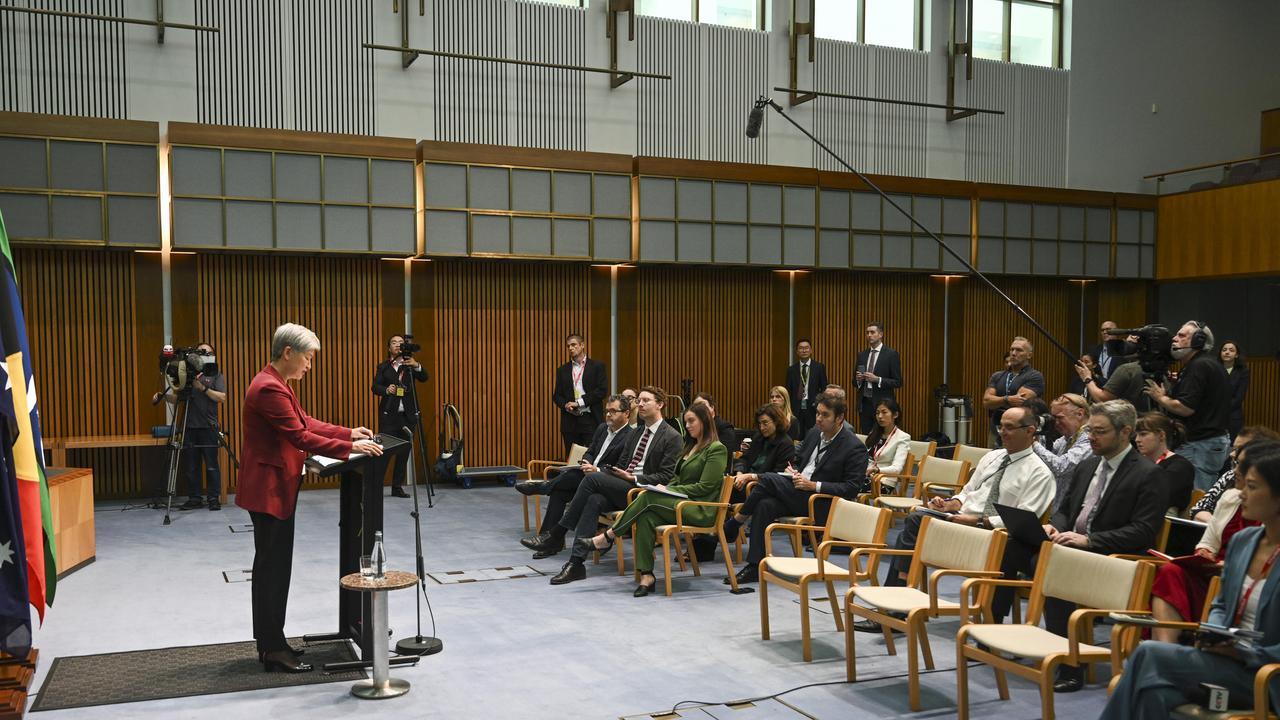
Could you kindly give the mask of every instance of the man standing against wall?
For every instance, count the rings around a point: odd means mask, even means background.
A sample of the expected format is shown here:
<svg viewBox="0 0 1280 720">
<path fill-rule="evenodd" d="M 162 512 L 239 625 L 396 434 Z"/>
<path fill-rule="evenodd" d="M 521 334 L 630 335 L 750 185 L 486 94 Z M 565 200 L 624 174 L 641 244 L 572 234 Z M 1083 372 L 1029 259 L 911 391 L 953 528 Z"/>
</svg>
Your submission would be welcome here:
<svg viewBox="0 0 1280 720">
<path fill-rule="evenodd" d="M 857 358 L 854 379 L 857 390 L 860 425 L 862 434 L 868 434 L 875 425 L 876 406 L 883 398 L 895 399 L 895 389 L 902 387 L 902 374 L 900 356 L 897 351 L 884 345 L 884 324 L 878 321 L 868 324 L 865 330 L 868 348 L 860 352 Z"/>
<path fill-rule="evenodd" d="M 570 356 L 569 361 L 556 369 L 553 401 L 560 413 L 562 434 L 566 456 L 573 443 L 586 447 L 591 443 L 595 428 L 604 421 L 603 412 L 603 401 L 607 394 L 607 376 L 605 367 L 600 361 L 588 358 L 584 339 L 579 333 L 572 333 L 566 337 L 566 347 Z"/>
<path fill-rule="evenodd" d="M 789 367 L 785 384 L 793 403 L 793 410 L 800 425 L 802 437 L 813 427 L 817 400 L 828 384 L 824 365 L 812 358 L 812 344 L 808 338 L 800 338 L 795 344 L 796 363 Z"/>
<path fill-rule="evenodd" d="M 1045 381 L 1043 375 L 1032 367 L 1033 347 L 1027 338 L 1019 336 L 1013 339 L 1008 352 L 1008 369 L 993 373 L 982 399 L 984 409 L 989 412 L 991 440 L 989 445 L 993 448 L 1002 447 L 998 427 L 1003 411 L 1011 407 L 1022 407 L 1031 399 L 1042 396 L 1045 391 Z"/>
</svg>

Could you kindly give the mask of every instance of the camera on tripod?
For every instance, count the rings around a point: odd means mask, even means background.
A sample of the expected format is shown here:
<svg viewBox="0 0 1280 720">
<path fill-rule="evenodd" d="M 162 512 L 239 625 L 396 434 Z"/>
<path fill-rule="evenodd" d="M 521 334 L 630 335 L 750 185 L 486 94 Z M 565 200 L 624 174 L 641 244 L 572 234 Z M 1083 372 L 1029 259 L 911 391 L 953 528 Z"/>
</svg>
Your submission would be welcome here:
<svg viewBox="0 0 1280 720">
<path fill-rule="evenodd" d="M 190 390 L 192 381 L 198 376 L 213 377 L 219 373 L 215 355 L 198 347 L 188 348 L 176 348 L 170 345 L 165 345 L 159 355 L 159 366 L 169 388 L 178 393 Z"/>
<path fill-rule="evenodd" d="M 403 359 L 408 359 L 412 357 L 413 353 L 421 351 L 421 345 L 413 342 L 414 336 L 411 334 L 403 334 L 399 336 L 403 339 L 401 340 L 399 357 Z"/>
<path fill-rule="evenodd" d="M 1150 324 L 1143 327 L 1134 329 L 1117 329 L 1107 330 L 1107 334 L 1112 337 L 1105 342 L 1108 352 L 1126 362 L 1137 360 L 1145 375 L 1150 379 L 1157 380 L 1163 377 L 1175 359 L 1172 353 L 1172 335 L 1167 327 L 1156 324 Z M 1126 340 L 1130 336 L 1136 337 L 1136 343 L 1131 343 Z"/>
</svg>

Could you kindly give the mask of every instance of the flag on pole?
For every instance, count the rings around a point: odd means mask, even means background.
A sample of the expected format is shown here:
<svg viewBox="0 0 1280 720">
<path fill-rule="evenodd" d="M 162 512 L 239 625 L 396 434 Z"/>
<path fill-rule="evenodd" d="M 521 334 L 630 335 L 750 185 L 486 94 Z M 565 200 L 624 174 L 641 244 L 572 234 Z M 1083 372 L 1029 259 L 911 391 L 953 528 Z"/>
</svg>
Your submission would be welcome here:
<svg viewBox="0 0 1280 720">
<path fill-rule="evenodd" d="M 45 607 L 53 603 L 57 572 L 51 511 L 43 460 L 43 451 L 35 385 L 29 356 L 25 325 L 11 252 L 3 220 L 0 216 L 0 377 L 4 384 L 0 396 L 0 442 L 4 467 L 0 497 L 6 501 L 0 516 L 0 578 L 4 581 L 0 595 L 0 650 L 22 655 L 30 645 L 30 614 L 27 605 L 34 605 L 43 622 Z M 24 571 L 26 581 L 10 581 L 10 573 Z M 14 611 L 15 602 L 21 612 Z M 25 590 L 25 597 L 16 594 Z"/>
</svg>

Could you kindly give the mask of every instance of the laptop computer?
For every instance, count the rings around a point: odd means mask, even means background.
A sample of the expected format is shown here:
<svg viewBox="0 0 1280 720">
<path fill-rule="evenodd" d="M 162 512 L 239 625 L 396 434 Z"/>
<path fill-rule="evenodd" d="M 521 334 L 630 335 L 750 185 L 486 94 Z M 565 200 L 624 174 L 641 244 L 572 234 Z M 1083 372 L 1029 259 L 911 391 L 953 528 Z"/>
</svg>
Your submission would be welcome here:
<svg viewBox="0 0 1280 720">
<path fill-rule="evenodd" d="M 1004 523 L 1006 529 L 1011 537 L 1034 548 L 1038 548 L 1042 543 L 1050 539 L 1044 530 L 1039 517 L 1028 510 L 996 503 L 994 507 Z"/>
</svg>

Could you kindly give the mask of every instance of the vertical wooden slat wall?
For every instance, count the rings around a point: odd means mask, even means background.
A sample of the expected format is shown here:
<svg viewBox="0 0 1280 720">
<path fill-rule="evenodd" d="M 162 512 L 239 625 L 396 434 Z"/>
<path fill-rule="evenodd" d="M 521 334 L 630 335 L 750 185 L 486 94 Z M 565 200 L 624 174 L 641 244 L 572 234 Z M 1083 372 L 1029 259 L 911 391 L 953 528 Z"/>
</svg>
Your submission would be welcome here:
<svg viewBox="0 0 1280 720">
<path fill-rule="evenodd" d="M 752 427 L 752 411 L 768 400 L 768 388 L 783 382 L 785 369 L 770 367 L 776 345 L 786 343 L 787 328 L 784 321 L 779 327 L 775 312 L 771 270 L 742 268 L 720 268 L 666 265 L 638 267 L 636 315 L 637 385 L 655 384 L 670 394 L 679 395 L 681 378 L 693 379 L 693 392 L 709 392 L 715 397 L 718 411 L 737 427 Z M 628 330 L 619 327 L 619 335 Z"/>
<path fill-rule="evenodd" d="M 1096 343 L 1099 327 L 1103 321 L 1112 320 L 1121 328 L 1131 328 L 1140 327 L 1147 323 L 1147 304 L 1150 285 L 1145 282 L 1132 282 L 1102 281 L 1098 283 L 1097 302 L 1099 322 L 1091 326 L 1086 324 L 1085 332 L 1086 348 L 1091 347 Z"/>
<path fill-rule="evenodd" d="M 959 289 L 963 292 L 963 317 L 952 317 L 953 341 L 961 343 L 961 371 L 952 384 L 954 393 L 972 396 L 974 401 L 974 421 L 971 432 L 971 442 L 986 445 L 989 422 L 979 402 L 991 375 L 1004 367 L 1003 358 L 1014 336 L 1028 337 L 1034 348 L 1032 365 L 1044 375 L 1046 383 L 1046 401 L 1065 391 L 1072 376 L 1070 368 L 1071 361 L 988 287 L 975 279 L 966 278 Z M 1080 328 L 1070 326 L 1069 315 L 1071 305 L 1079 303 L 1079 285 L 1066 280 L 999 277 L 993 279 L 999 287 L 1051 333 L 1071 348 Z"/>
<path fill-rule="evenodd" d="M 555 368 L 567 360 L 564 339 L 569 332 L 586 332 L 589 309 L 589 266 L 583 264 L 503 262 L 433 261 L 436 337 L 432 375 L 437 403 L 457 405 L 463 418 L 465 466 L 522 465 L 535 458 L 555 459 L 564 456 L 558 417 L 551 399 Z M 424 408 L 424 415 L 433 419 L 438 416 L 438 408 Z M 608 344 L 608 338 L 593 338 L 590 342 Z M 434 435 L 438 430 L 429 426 L 426 431 Z"/>
<path fill-rule="evenodd" d="M 931 353 L 940 351 L 941 318 L 937 319 L 937 334 L 930 313 L 931 292 L 930 277 L 919 274 L 820 272 L 813 278 L 812 333 L 816 359 L 826 364 L 829 382 L 845 387 L 850 397 L 849 422 L 858 428 L 856 391 L 853 378 L 858 353 L 866 347 L 865 330 L 867 324 L 878 321 L 886 326 L 885 344 L 899 351 L 902 359 L 904 382 L 896 397 L 902 410 L 902 427 L 914 437 L 921 437 L 936 424 L 929 365 Z"/>
<path fill-rule="evenodd" d="M 1276 402 L 1280 395 L 1280 359 L 1263 357 L 1248 358 L 1250 373 L 1250 384 L 1244 403 L 1245 425 L 1262 425 L 1280 431 L 1280 402 Z"/>
<path fill-rule="evenodd" d="M 316 333 L 322 345 L 310 372 L 294 386 L 303 407 L 313 418 L 348 426 L 362 425 L 376 430 L 377 404 L 370 387 L 377 363 L 382 359 L 383 345 L 380 324 L 382 297 L 378 260 L 370 258 L 344 258 L 202 254 L 197 257 L 196 272 L 198 315 L 194 333 L 175 327 L 175 341 L 184 345 L 204 340 L 214 345 L 227 382 L 228 399 L 222 410 L 223 429 L 230 434 L 229 444 L 238 453 L 242 444 L 241 415 L 244 395 L 255 374 L 269 361 L 273 329 L 285 322 L 300 323 Z M 234 492 L 236 473 L 230 463 L 224 463 L 224 482 Z"/>
</svg>

